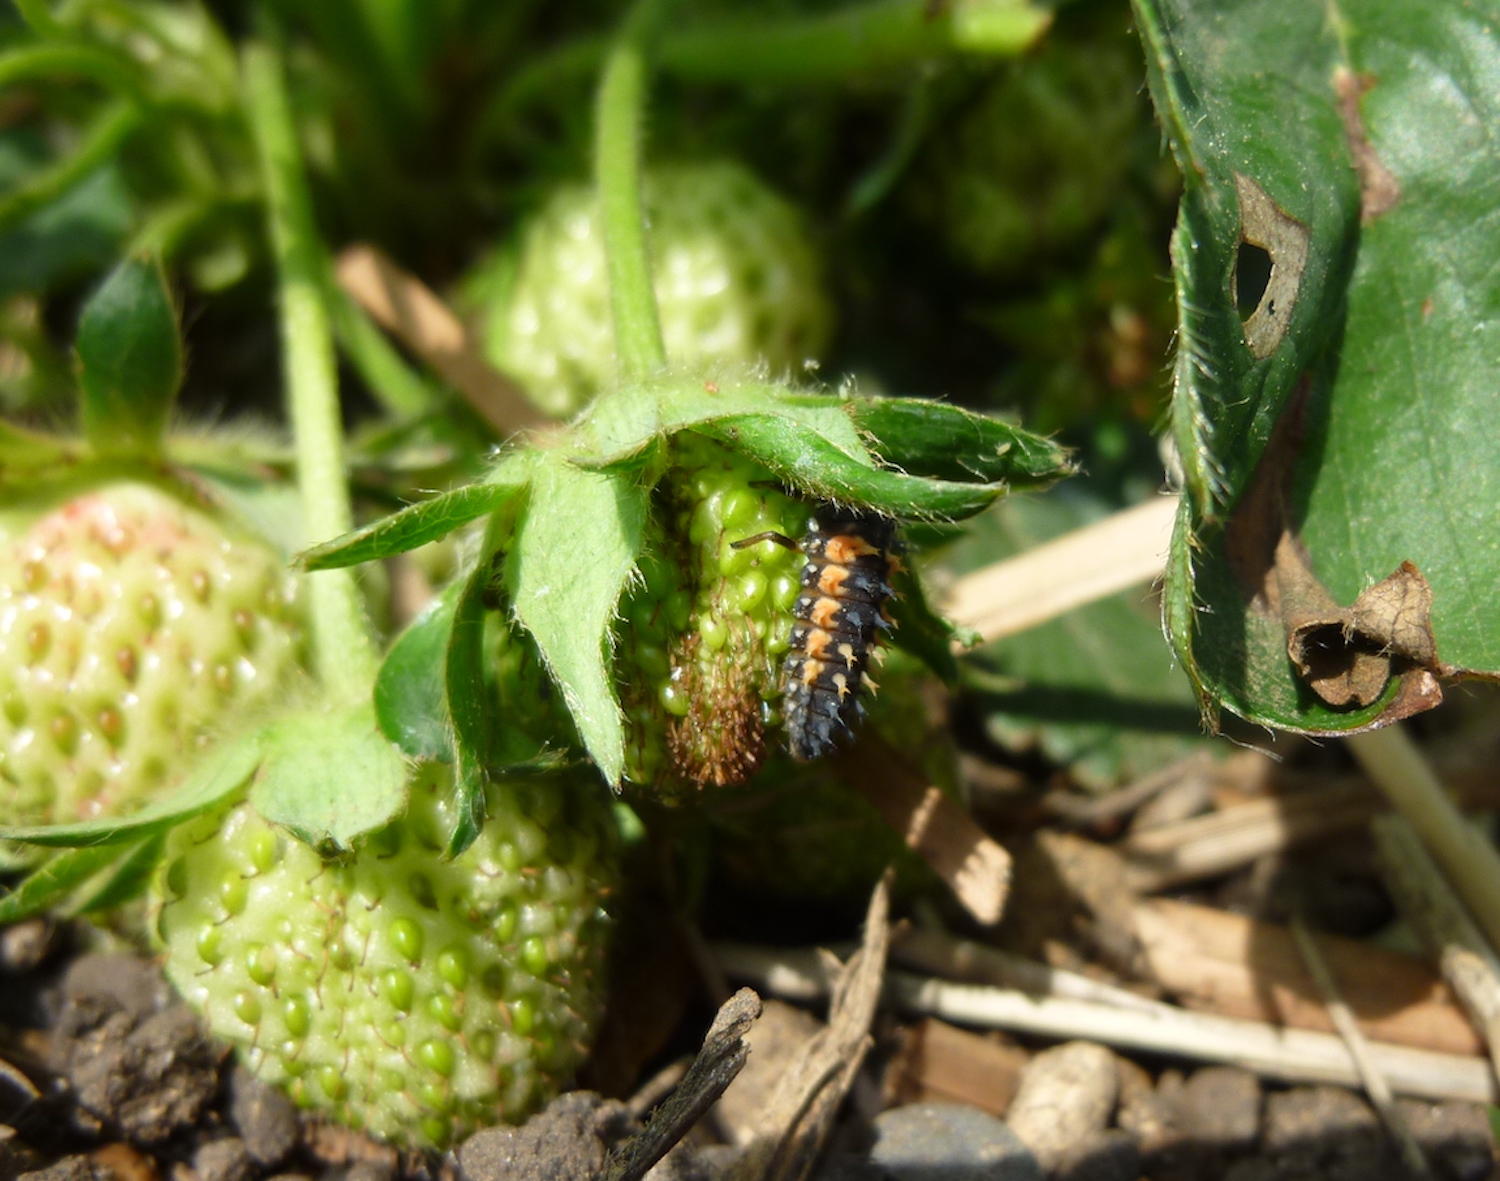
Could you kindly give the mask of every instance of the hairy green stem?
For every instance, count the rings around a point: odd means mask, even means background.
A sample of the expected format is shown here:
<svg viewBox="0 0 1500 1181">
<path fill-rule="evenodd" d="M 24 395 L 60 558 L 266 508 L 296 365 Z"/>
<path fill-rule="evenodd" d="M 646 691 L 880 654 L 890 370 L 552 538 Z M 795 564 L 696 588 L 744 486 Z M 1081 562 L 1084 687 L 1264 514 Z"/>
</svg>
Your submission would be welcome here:
<svg viewBox="0 0 1500 1181">
<path fill-rule="evenodd" d="M 1026 0 L 990 0 L 938 9 L 928 0 L 870 0 L 834 12 L 767 20 L 704 22 L 700 27 L 662 31 L 653 60 L 660 71 L 703 82 L 837 83 L 852 77 L 897 74 L 921 61 L 952 53 L 1014 57 L 1033 45 L 1051 23 L 1051 12 Z M 537 57 L 511 75 L 485 105 L 475 138 L 481 145 L 491 142 L 524 106 L 597 69 L 608 47 L 603 41 L 585 37 Z"/>
<path fill-rule="evenodd" d="M 353 519 L 345 469 L 333 339 L 323 296 L 327 261 L 315 226 L 280 56 L 269 45 L 252 43 L 245 48 L 242 61 L 247 111 L 260 162 L 271 239 L 279 276 L 280 318 L 289 414 L 292 421 L 305 528 L 310 539 L 321 541 L 349 531 Z M 341 699 L 368 693 L 376 668 L 376 654 L 365 621 L 353 569 L 339 569 L 307 575 L 317 670 L 325 687 Z"/>
<path fill-rule="evenodd" d="M 618 40 L 608 56 L 597 96 L 595 139 L 595 175 L 608 268 L 617 351 L 624 381 L 636 381 L 664 368 L 666 363 L 645 229 L 641 187 L 642 122 L 649 84 L 646 44 L 660 6 L 659 0 L 640 0 L 627 19 Z"/>
<path fill-rule="evenodd" d="M 139 109 L 131 101 L 121 99 L 111 102 L 88 130 L 75 152 L 55 162 L 0 198 L 0 232 L 8 230 L 40 208 L 53 202 L 85 180 L 114 155 L 127 138 L 139 127 L 141 120 Z"/>
<path fill-rule="evenodd" d="M 133 62 L 119 54 L 92 46 L 61 43 L 27 45 L 0 54 L 0 87 L 22 82 L 76 78 L 88 80 L 136 101 L 144 100 L 139 71 Z"/>
<path fill-rule="evenodd" d="M 734 22 L 682 32 L 662 39 L 657 58 L 661 69 L 684 78 L 709 81 L 834 82 L 856 75 L 877 74 L 902 69 L 917 61 L 957 52 L 1007 55 L 1021 53 L 1049 25 L 1050 14 L 1025 0 L 991 0 L 986 4 L 934 5 L 926 0 L 877 0 L 817 16 Z"/>
</svg>

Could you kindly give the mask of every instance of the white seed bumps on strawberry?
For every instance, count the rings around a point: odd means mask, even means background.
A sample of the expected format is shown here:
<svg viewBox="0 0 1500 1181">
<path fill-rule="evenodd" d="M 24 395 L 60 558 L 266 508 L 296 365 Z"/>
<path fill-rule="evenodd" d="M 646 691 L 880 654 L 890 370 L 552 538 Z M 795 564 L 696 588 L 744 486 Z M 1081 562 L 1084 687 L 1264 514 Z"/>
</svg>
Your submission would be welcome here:
<svg viewBox="0 0 1500 1181">
<path fill-rule="evenodd" d="M 667 356 L 687 368 L 718 363 L 765 365 L 774 373 L 799 372 L 806 361 L 816 360 L 829 338 L 832 316 L 819 261 L 798 211 L 738 164 L 723 162 L 656 170 L 647 176 L 644 195 L 660 320 Z M 526 227 L 517 259 L 501 253 L 471 283 L 470 297 L 479 304 L 480 336 L 491 361 L 518 379 L 541 408 L 560 417 L 576 411 L 612 382 L 616 371 L 614 332 L 601 224 L 593 191 L 580 186 L 561 189 Z"/>
<path fill-rule="evenodd" d="M 179 778 L 191 759 L 220 729 L 241 723 L 245 713 L 283 693 L 298 664 L 301 640 L 293 586 L 280 556 L 260 542 L 232 534 L 208 515 L 146 485 L 120 482 L 77 497 L 46 513 L 0 543 L 0 818 L 9 825 L 64 823 L 123 813 Z"/>
<path fill-rule="evenodd" d="M 416 773 L 409 810 L 347 859 L 330 860 L 265 822 L 247 803 L 191 823 L 173 833 L 157 888 L 156 932 L 166 948 L 166 974 L 218 1035 L 236 1044 L 257 1076 L 286 1088 L 299 1104 L 399 1145 L 442 1149 L 477 1127 L 523 1119 L 555 1093 L 581 1060 L 600 1008 L 606 919 L 601 904 L 612 876 L 609 799 L 589 773 L 491 789 L 488 821 L 475 844 L 451 862 L 441 856 L 454 824 L 450 770 L 427 763 Z"/>
</svg>

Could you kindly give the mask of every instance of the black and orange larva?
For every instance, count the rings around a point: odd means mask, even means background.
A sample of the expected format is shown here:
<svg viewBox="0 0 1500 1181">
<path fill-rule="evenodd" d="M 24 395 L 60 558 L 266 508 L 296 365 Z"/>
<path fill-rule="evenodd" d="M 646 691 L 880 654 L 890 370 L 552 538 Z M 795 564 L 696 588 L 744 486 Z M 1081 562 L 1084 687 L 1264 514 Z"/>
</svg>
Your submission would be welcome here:
<svg viewBox="0 0 1500 1181">
<path fill-rule="evenodd" d="M 879 636 L 893 627 L 884 609 L 893 592 L 889 580 L 899 564 L 891 552 L 896 530 L 895 521 L 872 513 L 824 505 L 815 512 L 800 545 L 779 534 L 766 533 L 735 543 L 737 547 L 768 539 L 801 551 L 805 558 L 800 591 L 793 607 L 794 621 L 781 675 L 782 711 L 787 749 L 799 762 L 819 758 L 852 733 L 852 724 L 864 715 L 858 693 L 868 678 L 869 663 L 880 660 Z"/>
</svg>

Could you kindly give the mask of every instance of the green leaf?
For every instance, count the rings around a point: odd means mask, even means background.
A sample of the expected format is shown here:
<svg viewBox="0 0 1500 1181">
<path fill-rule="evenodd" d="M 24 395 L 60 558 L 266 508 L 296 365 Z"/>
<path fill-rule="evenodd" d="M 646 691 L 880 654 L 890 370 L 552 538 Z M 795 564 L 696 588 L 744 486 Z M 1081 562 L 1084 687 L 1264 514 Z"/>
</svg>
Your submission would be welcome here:
<svg viewBox="0 0 1500 1181">
<path fill-rule="evenodd" d="M 900 517 L 916 519 L 954 519 L 970 516 L 989 505 L 1006 491 L 1004 483 L 961 483 L 910 476 L 875 466 L 873 460 L 852 456 L 794 420 L 760 413 L 720 418 L 701 424 L 697 429 L 763 464 L 789 485 L 813 497 L 864 506 Z"/>
<path fill-rule="evenodd" d="M 1493 267 L 1500 152 L 1487 130 L 1500 101 L 1500 45 L 1492 16 L 1451 0 L 1411 8 L 1391 0 L 1358 0 L 1321 12 L 1272 3 L 1140 5 L 1154 93 L 1175 142 L 1205 177 L 1185 192 L 1176 256 L 1182 334 L 1173 417 L 1190 493 L 1171 556 L 1165 613 L 1175 645 L 1205 699 L 1261 724 L 1312 733 L 1341 733 L 1410 716 L 1441 700 L 1440 678 L 1500 673 L 1500 629 L 1494 624 L 1493 589 L 1500 581 L 1494 445 L 1475 425 L 1493 418 L 1493 358 L 1500 347 L 1500 276 Z M 1234 220 L 1201 211 L 1224 171 L 1250 162 L 1283 182 L 1266 190 L 1310 228 L 1308 259 L 1285 335 L 1264 360 L 1232 338 L 1226 268 L 1241 243 Z"/>
<path fill-rule="evenodd" d="M 83 310 L 76 341 L 82 397 L 81 417 L 84 434 L 99 453 L 149 455 L 158 452 L 183 374 L 183 352 L 176 309 L 161 264 L 153 259 L 132 259 L 121 263 L 92 297 Z"/>
<path fill-rule="evenodd" d="M 399 636 L 388 651 L 378 672 L 373 696 L 377 720 L 382 733 L 410 758 L 452 761 L 453 754 L 445 677 L 445 662 L 454 625 L 455 613 L 466 582 L 459 580 L 450 584 Z"/>
<path fill-rule="evenodd" d="M 610 784 L 618 784 L 623 770 L 624 736 L 620 707 L 613 684 L 610 629 L 616 606 L 641 548 L 649 492 L 626 473 L 587 471 L 551 453 L 537 465 L 519 537 L 507 560 L 506 580 L 517 619 L 532 634 L 591 755 Z"/>
<path fill-rule="evenodd" d="M 870 398 L 850 402 L 851 412 L 859 429 L 868 435 L 873 449 L 883 461 L 908 474 L 962 482 L 1007 482 L 1014 486 L 1032 485 L 1065 476 L 1073 470 L 1065 448 L 1019 427 L 945 403 L 919 398 Z"/>
<path fill-rule="evenodd" d="M 1162 636 L 1158 608 L 1149 587 L 1143 586 L 1101 599 L 1042 625 L 987 645 L 966 659 L 967 681 L 976 692 L 976 710 L 991 738 L 1009 749 L 1041 748 L 1049 758 L 1067 767 L 1083 785 L 1100 791 L 1147 774 L 1206 744 L 1194 691 Z M 962 574 L 1022 552 L 1106 516 L 1114 506 L 1070 485 L 1044 497 L 1017 495 L 969 525 L 966 536 L 942 557 L 943 568 Z"/>
<path fill-rule="evenodd" d="M 313 847 L 351 848 L 357 838 L 384 825 L 406 805 L 408 768 L 400 752 L 379 732 L 372 703 L 364 702 L 352 707 L 291 717 L 270 727 L 264 762 L 249 799 L 266 820 L 284 826 Z"/>
<path fill-rule="evenodd" d="M 313 571 L 351 566 L 404 553 L 442 538 L 469 523 L 501 507 L 526 486 L 535 458 L 535 452 L 516 452 L 508 456 L 484 480 L 440 494 L 385 517 L 365 527 L 310 548 L 297 555 L 294 563 L 304 570 Z"/>
<path fill-rule="evenodd" d="M 1234 501 L 1266 447 L 1273 425 L 1301 375 L 1334 337 L 1359 227 L 1359 194 L 1333 92 L 1333 71 L 1340 57 L 1334 24 L 1323 7 L 1261 0 L 1135 0 L 1151 92 L 1185 183 L 1172 249 L 1180 324 L 1171 428 L 1182 459 L 1186 490 L 1199 514 L 1209 518 Z M 1243 243 L 1246 263 L 1269 252 L 1274 265 L 1255 313 L 1242 318 L 1235 288 Z"/>
<path fill-rule="evenodd" d="M 0 236 L 0 300 L 25 292 L 48 292 L 58 284 L 102 270 L 117 258 L 132 221 L 131 199 L 115 163 L 110 162 Z M 0 134 L 0 189 L 10 189 L 26 181 L 45 162 L 48 152 L 45 140 L 32 127 L 13 127 Z"/>
<path fill-rule="evenodd" d="M 488 774 L 497 723 L 490 690 L 484 674 L 485 587 L 494 575 L 491 561 L 487 556 L 460 585 L 444 655 L 443 675 L 446 706 L 452 723 L 456 786 L 459 794 L 458 820 L 449 843 L 448 855 L 456 857 L 477 838 L 485 816 Z M 486 554 L 493 553 L 492 537 L 486 536 Z"/>
<path fill-rule="evenodd" d="M 97 845 L 71 849 L 53 856 L 30 874 L 0 900 L 0 926 L 18 921 L 48 909 L 120 856 L 120 849 L 114 845 Z"/>
<path fill-rule="evenodd" d="M 219 743 L 196 763 L 191 773 L 170 796 L 126 818 L 110 818 L 64 825 L 24 827 L 0 827 L 0 839 L 52 847 L 78 847 L 120 844 L 165 831 L 216 806 L 237 791 L 252 777 L 262 760 L 270 727 Z"/>
</svg>

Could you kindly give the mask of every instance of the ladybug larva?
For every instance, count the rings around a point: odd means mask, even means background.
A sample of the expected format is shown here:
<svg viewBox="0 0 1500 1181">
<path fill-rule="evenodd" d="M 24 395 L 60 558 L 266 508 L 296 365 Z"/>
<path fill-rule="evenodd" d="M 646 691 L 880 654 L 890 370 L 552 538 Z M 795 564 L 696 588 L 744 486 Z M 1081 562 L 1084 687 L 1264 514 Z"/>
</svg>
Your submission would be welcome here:
<svg viewBox="0 0 1500 1181">
<path fill-rule="evenodd" d="M 819 758 L 852 733 L 852 724 L 864 715 L 858 694 L 865 683 L 875 687 L 868 675 L 869 665 L 882 659 L 879 636 L 893 627 L 884 608 L 893 593 L 889 580 L 900 564 L 891 552 L 896 530 L 896 522 L 873 513 L 824 505 L 810 520 L 800 545 L 779 534 L 761 534 L 736 543 L 738 547 L 769 539 L 801 551 L 805 560 L 788 651 L 781 670 L 782 711 L 787 750 L 799 762 Z"/>
</svg>

